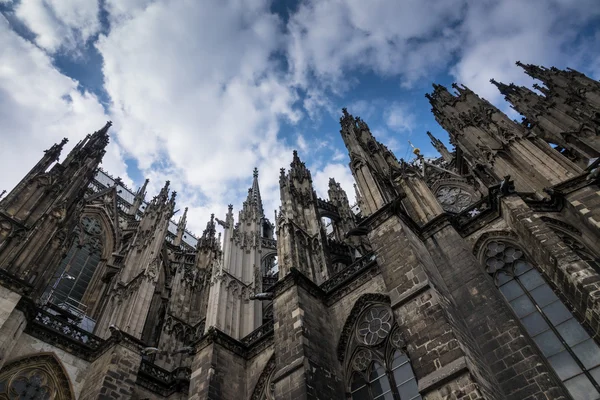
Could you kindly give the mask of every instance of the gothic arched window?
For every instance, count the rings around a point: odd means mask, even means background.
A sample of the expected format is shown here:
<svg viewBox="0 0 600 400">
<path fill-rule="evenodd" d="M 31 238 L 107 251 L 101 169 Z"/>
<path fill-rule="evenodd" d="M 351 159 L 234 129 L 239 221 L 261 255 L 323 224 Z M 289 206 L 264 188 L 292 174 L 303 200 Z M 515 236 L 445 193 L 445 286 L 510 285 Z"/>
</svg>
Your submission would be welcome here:
<svg viewBox="0 0 600 400">
<path fill-rule="evenodd" d="M 53 354 L 43 353 L 40 353 L 13 361 L 4 366 L 0 371 L 0 399 L 35 399 L 44 400 L 59 399 L 70 400 L 75 398 L 72 392 L 71 385 L 69 379 L 60 363 Z"/>
<path fill-rule="evenodd" d="M 490 241 L 484 250 L 484 260 L 487 272 L 492 275 L 497 286 L 526 330 L 546 358 L 574 399 L 600 399 L 600 348 L 571 312 L 550 287 L 542 275 L 527 260 L 522 250 L 509 242 L 499 241 Z"/>
<path fill-rule="evenodd" d="M 404 400 L 421 399 L 418 389 L 417 382 L 408 357 L 405 353 L 405 346 L 400 332 L 394 322 L 392 311 L 389 307 L 382 305 L 373 305 L 362 312 L 355 327 L 353 342 L 354 351 L 348 367 L 350 378 L 349 389 L 353 400 Z"/>
<path fill-rule="evenodd" d="M 76 228 L 75 233 L 78 236 L 74 243 L 63 260 L 58 271 L 59 275 L 54 278 L 52 285 L 49 289 L 50 301 L 57 305 L 75 312 L 80 311 L 84 311 L 85 306 L 81 302 L 94 274 L 102 256 L 103 244 L 102 240 L 103 236 L 103 230 L 99 220 L 89 216 L 85 216 L 80 220 L 80 225 Z"/>
</svg>

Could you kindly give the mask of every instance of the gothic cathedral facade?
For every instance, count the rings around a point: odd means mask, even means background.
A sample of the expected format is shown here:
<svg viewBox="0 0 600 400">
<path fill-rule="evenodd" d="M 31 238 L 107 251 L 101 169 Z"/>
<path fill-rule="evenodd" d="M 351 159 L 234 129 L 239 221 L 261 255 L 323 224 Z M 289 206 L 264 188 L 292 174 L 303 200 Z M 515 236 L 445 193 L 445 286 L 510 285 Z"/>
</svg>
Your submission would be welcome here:
<svg viewBox="0 0 600 400">
<path fill-rule="evenodd" d="M 310 172 L 295 151 L 289 169 L 280 169 L 280 207 L 271 221 L 263 210 L 257 169 L 237 218 L 231 205 L 222 220 L 213 215 L 198 238 L 186 229 L 187 209 L 174 221 L 176 196 L 167 183 L 156 196 L 146 199 L 147 182 L 135 192 L 99 168 L 109 139 L 110 123 L 84 139 L 59 163 L 64 141 L 51 147 L 14 189 L 0 200 L 0 399 L 191 399 L 351 399 L 355 400 L 468 399 L 600 399 L 600 83 L 576 71 L 517 64 L 541 83 L 534 90 L 492 81 L 523 119 L 519 124 L 464 86 L 453 85 L 454 92 L 437 84 L 428 95 L 436 121 L 449 133 L 452 150 L 428 132 L 440 158 L 426 158 L 416 148 L 413 162 L 400 160 L 372 135 L 367 123 L 343 110 L 340 132 L 349 155 L 359 209 L 355 209 L 337 181 L 330 179 L 327 200 L 317 197 Z"/>
</svg>

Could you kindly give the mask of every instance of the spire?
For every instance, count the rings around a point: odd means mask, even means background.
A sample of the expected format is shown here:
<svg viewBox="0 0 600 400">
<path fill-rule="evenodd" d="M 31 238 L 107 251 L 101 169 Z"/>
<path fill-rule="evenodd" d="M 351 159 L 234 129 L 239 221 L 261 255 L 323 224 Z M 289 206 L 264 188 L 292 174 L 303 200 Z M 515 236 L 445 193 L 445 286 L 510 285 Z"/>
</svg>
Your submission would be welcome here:
<svg viewBox="0 0 600 400">
<path fill-rule="evenodd" d="M 249 199 L 252 203 L 256 205 L 261 215 L 264 213 L 263 208 L 262 200 L 261 198 L 258 180 L 258 168 L 255 167 L 253 171 L 253 182 L 252 187 L 249 193 Z"/>
<path fill-rule="evenodd" d="M 434 110 L 440 110 L 446 105 L 454 103 L 458 99 L 450 93 L 447 88 L 441 85 L 433 83 L 432 85 L 434 90 L 431 94 L 427 94 L 424 96 L 428 99 Z"/>
<path fill-rule="evenodd" d="M 56 161 L 58 160 L 61 153 L 63 149 L 65 144 L 68 142 L 68 138 L 63 138 L 61 142 L 57 144 L 55 144 L 49 149 L 44 151 L 45 154 L 47 158 L 49 158 L 51 162 Z"/>
<path fill-rule="evenodd" d="M 183 239 L 184 234 L 187 221 L 187 217 L 188 207 L 186 207 L 182 216 L 179 220 L 175 237 L 175 241 L 174 239 L 173 243 L 175 246 L 180 246 Z"/>
<path fill-rule="evenodd" d="M 130 215 L 134 215 L 135 216 L 138 210 L 139 210 L 145 199 L 147 186 L 149 182 L 149 179 L 145 179 L 145 181 L 143 185 L 138 190 L 135 195 L 133 203 L 129 210 L 128 214 Z"/>
<path fill-rule="evenodd" d="M 156 199 L 157 199 L 158 202 L 163 203 L 167 202 L 168 201 L 168 197 L 170 182 L 168 179 L 165 183 L 165 184 L 159 193 Z"/>
<path fill-rule="evenodd" d="M 95 158 L 99 162 L 104 154 L 105 153 L 105 149 L 109 142 L 108 130 L 112 125 L 112 121 L 107 121 L 103 128 L 91 134 L 89 134 L 73 148 L 69 154 L 65 159 L 63 163 L 65 166 L 75 160 L 87 157 Z"/>
<path fill-rule="evenodd" d="M 293 159 L 290 165 L 290 170 L 289 175 L 290 179 L 295 179 L 301 183 L 306 179 L 310 182 L 312 182 L 311 173 L 307 168 L 304 162 L 301 161 L 296 150 L 293 150 Z"/>
<path fill-rule="evenodd" d="M 185 228 L 187 221 L 187 217 L 188 207 L 185 207 L 184 212 L 178 223 L 178 228 L 181 229 L 185 229 Z"/>
<path fill-rule="evenodd" d="M 513 84 L 507 85 L 503 83 L 499 82 L 492 78 L 489 82 L 496 86 L 503 95 L 507 96 L 512 93 L 514 93 L 514 91 L 515 85 Z"/>
<path fill-rule="evenodd" d="M 525 73 L 532 77 L 533 78 L 538 79 L 544 81 L 548 78 L 548 71 L 546 68 L 538 66 L 531 64 L 524 64 L 517 60 L 516 65 L 524 69 Z"/>
<path fill-rule="evenodd" d="M 197 248 L 200 249 L 208 249 L 212 247 L 216 244 L 216 237 L 215 239 L 216 231 L 216 227 L 215 223 L 214 214 L 211 214 L 210 220 L 207 223 L 206 228 L 203 232 L 202 236 L 198 239 Z"/>
<path fill-rule="evenodd" d="M 451 161 L 453 157 L 444 144 L 438 139 L 429 131 L 426 132 L 429 137 L 431 141 L 432 146 L 438 151 L 444 160 L 444 161 L 449 162 Z"/>
</svg>

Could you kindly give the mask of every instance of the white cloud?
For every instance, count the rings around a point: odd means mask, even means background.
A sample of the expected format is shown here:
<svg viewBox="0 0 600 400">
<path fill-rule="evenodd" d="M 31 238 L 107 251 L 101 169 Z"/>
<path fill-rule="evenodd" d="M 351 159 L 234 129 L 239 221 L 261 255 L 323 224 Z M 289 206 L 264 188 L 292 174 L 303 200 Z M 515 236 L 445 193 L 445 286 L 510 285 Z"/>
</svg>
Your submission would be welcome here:
<svg viewBox="0 0 600 400">
<path fill-rule="evenodd" d="M 282 118 L 295 122 L 300 115 L 292 106 L 297 97 L 277 67 L 272 55 L 280 48 L 282 24 L 278 17 L 269 13 L 268 2 L 207 1 L 199 8 L 195 2 L 177 2 L 158 1 L 146 5 L 135 14 L 113 23 L 110 33 L 98 40 L 97 47 L 104 60 L 105 89 L 112 100 L 111 113 L 118 128 L 119 141 L 138 162 L 144 175 L 160 171 L 173 181 L 179 180 L 200 194 L 199 198 L 207 204 L 224 204 L 245 198 L 245 188 L 251 184 L 252 170 L 256 165 L 260 170 L 277 171 L 282 164 L 273 165 L 273 160 L 281 160 L 279 153 L 292 154 L 278 136 L 279 122 Z M 278 175 L 270 178 L 271 173 L 264 178 L 265 193 L 274 188 Z"/>
<path fill-rule="evenodd" d="M 15 12 L 22 21 L 36 36 L 35 41 L 41 47 L 50 52 L 55 52 L 62 48 L 69 51 L 77 48 L 98 32 L 100 28 L 100 23 L 98 19 L 99 9 L 98 1 L 94 0 L 22 0 L 17 6 Z"/>
<path fill-rule="evenodd" d="M 514 60 L 579 68 L 584 65 L 600 74 L 600 57 L 589 53 L 589 40 L 573 45 L 577 31 L 599 13 L 594 0 L 469 1 L 465 0 L 346 0 L 303 0 L 286 25 L 278 16 L 271 13 L 269 0 L 229 1 L 105 0 L 111 29 L 99 38 L 98 2 L 81 0 L 25 0 L 15 3 L 17 17 L 36 34 L 35 43 L 51 55 L 78 51 L 86 41 L 92 40 L 103 58 L 104 88 L 110 99 L 110 118 L 115 122 L 112 130 L 122 148 L 112 143 L 105 164 L 114 175 L 126 175 L 121 152 L 137 161 L 142 173 L 151 179 L 150 194 L 155 194 L 168 178 L 179 193 L 179 204 L 190 206 L 188 219 L 195 232 L 201 233 L 211 212 L 222 216 L 230 202 L 238 208 L 252 179 L 252 169 L 257 165 L 267 217 L 278 204 L 278 169 L 290 163 L 292 146 L 310 155 L 317 190 L 325 197 L 329 178 L 334 175 L 353 198 L 354 193 L 344 151 L 335 147 L 330 137 L 309 134 L 283 139 L 279 133 L 282 119 L 292 124 L 307 116 L 315 123 L 323 114 L 339 117 L 338 100 L 358 86 L 358 71 L 396 80 L 399 93 L 452 67 L 455 78 L 494 102 L 501 98 L 488 79 L 532 83 L 514 64 Z M 0 56 L 0 115 L 5 133 L 22 135 L 3 150 L 2 166 L 19 164 L 24 172 L 39 155 L 39 149 L 26 150 L 33 141 L 46 148 L 67 132 L 77 138 L 102 126 L 107 117 L 95 96 L 77 91 L 77 82 L 59 73 L 44 52 L 16 36 L 2 20 Z M 372 122 L 373 133 L 396 153 L 407 150 L 405 135 L 418 128 L 408 101 L 391 103 L 382 98 L 363 98 L 360 93 L 351 93 L 361 100 L 349 104 L 350 112 Z M 8 177 L 2 176 L 0 184 L 8 184 Z M 332 157 L 324 157 L 324 150 L 331 151 Z"/>
<path fill-rule="evenodd" d="M 64 150 L 63 155 L 88 133 L 100 129 L 109 118 L 95 96 L 87 92 L 82 93 L 77 90 L 77 82 L 59 73 L 51 64 L 51 60 L 43 51 L 16 35 L 10 28 L 5 18 L 0 15 L 0 119 L 2 126 L 0 133 L 0 170 L 11 172 L 0 174 L 0 190 L 5 189 L 10 190 L 42 156 L 42 151 L 65 137 L 71 139 Z M 120 150 L 113 139 L 107 150 L 103 165 L 113 173 L 121 175 L 126 183 L 131 183 L 125 172 L 125 166 L 120 155 Z"/>
<path fill-rule="evenodd" d="M 415 115 L 409 111 L 408 106 L 400 103 L 394 102 L 385 109 L 384 113 L 384 117 L 386 125 L 392 130 L 398 132 L 402 133 L 403 132 L 410 133 L 415 127 L 416 120 L 415 119 Z"/>
<path fill-rule="evenodd" d="M 332 176 L 339 183 L 348 196 L 351 205 L 355 203 L 355 199 L 354 180 L 347 163 L 329 163 L 321 168 L 312 170 L 313 184 L 318 196 L 324 199 L 328 199 L 329 180 Z"/>
<path fill-rule="evenodd" d="M 488 82 L 492 78 L 507 83 L 513 82 L 529 86 L 534 82 L 519 67 L 515 66 L 515 61 L 538 64 L 549 66 L 554 65 L 561 67 L 586 68 L 586 64 L 582 62 L 582 53 L 590 51 L 590 43 L 585 43 L 582 49 L 574 45 L 573 40 L 584 25 L 600 15 L 600 8 L 595 0 L 570 1 L 566 0 L 533 0 L 529 1 L 505 0 L 501 2 L 491 1 L 482 1 L 470 3 L 461 28 L 461 34 L 464 38 L 460 58 L 452 71 L 457 80 L 488 100 L 497 104 L 501 102 L 502 96 L 494 86 Z M 596 56 L 596 60 L 600 62 L 600 57 Z"/>
<path fill-rule="evenodd" d="M 303 1 L 298 10 L 292 17 L 289 24 L 289 41 L 288 52 L 294 80 L 298 85 L 309 86 L 312 75 L 334 90 L 342 90 L 353 83 L 347 79 L 347 72 L 355 70 L 373 71 L 381 75 L 389 76 L 402 75 L 402 81 L 408 85 L 418 79 L 428 75 L 431 71 L 443 69 L 450 61 L 450 56 L 459 44 L 454 30 L 448 27 L 460 17 L 463 1 L 459 0 L 438 1 L 434 0 L 410 0 L 406 1 L 382 0 L 369 1 L 351 0 L 343 2 L 333 0 Z"/>
</svg>

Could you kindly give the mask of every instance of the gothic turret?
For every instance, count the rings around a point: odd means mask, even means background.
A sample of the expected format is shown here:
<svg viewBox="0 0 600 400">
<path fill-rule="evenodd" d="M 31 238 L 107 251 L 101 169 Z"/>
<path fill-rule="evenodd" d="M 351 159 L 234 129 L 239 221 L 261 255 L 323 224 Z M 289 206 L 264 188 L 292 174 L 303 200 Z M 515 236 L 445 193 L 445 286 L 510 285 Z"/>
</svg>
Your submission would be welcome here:
<svg viewBox="0 0 600 400">
<path fill-rule="evenodd" d="M 439 152 L 445 162 L 451 162 L 454 158 L 453 156 L 441 140 L 437 139 L 431 132 L 427 131 L 427 135 L 428 135 L 431 141 L 432 146 Z"/>
<path fill-rule="evenodd" d="M 208 303 L 208 308 L 211 312 L 207 314 L 206 328 L 215 327 L 237 339 L 246 335 L 261 325 L 263 321 L 263 308 L 260 301 L 248 301 L 250 296 L 263 290 L 262 285 L 262 266 L 267 258 L 275 253 L 275 240 L 263 240 L 264 225 L 271 225 L 265 217 L 258 181 L 258 171 L 255 167 L 253 173 L 253 181 L 242 207 L 238 215 L 238 223 L 234 222 L 233 205 L 229 205 L 224 221 L 216 218 L 210 222 L 205 233 L 214 238 L 215 227 L 214 220 L 223 227 L 223 247 L 222 258 L 214 264 Z"/>
<path fill-rule="evenodd" d="M 104 154 L 109 139 L 108 130 L 112 123 L 108 122 L 102 129 L 88 136 L 74 148 L 63 162 L 55 164 L 48 170 L 57 159 L 67 139 L 47 150 L 41 160 L 30 172 L 0 204 L 0 213 L 5 225 L 12 227 L 4 231 L 12 232 L 7 236 L 0 235 L 0 267 L 33 285 L 36 294 L 40 295 L 59 263 L 63 251 L 70 247 L 70 233 L 79 217 L 86 191 Z"/>
<path fill-rule="evenodd" d="M 586 77 L 581 78 L 579 73 L 575 71 L 562 71 L 555 68 L 548 69 L 531 65 L 518 64 L 531 76 L 542 81 L 547 86 L 534 85 L 544 96 L 539 95 L 530 89 L 512 84 L 508 85 L 491 80 L 493 84 L 497 86 L 514 109 L 525 117 L 523 125 L 533 133 L 553 146 L 565 156 L 583 168 L 587 167 L 589 161 L 600 155 L 600 139 L 598 135 L 600 131 L 600 109 L 594 106 L 594 98 L 600 100 L 600 84 Z"/>
<path fill-rule="evenodd" d="M 387 147 L 376 141 L 371 133 L 367 124 L 358 117 L 354 118 L 345 108 L 340 119 L 342 137 L 348 151 L 350 159 L 350 167 L 362 196 L 361 210 L 364 217 L 373 213 L 384 205 L 395 199 L 399 194 L 391 181 L 391 176 L 398 171 L 400 164 L 394 155 Z"/>
<path fill-rule="evenodd" d="M 159 194 L 152 199 L 146 208 L 137 228 L 135 235 L 125 255 L 120 268 L 109 292 L 110 299 L 107 304 L 111 312 L 104 314 L 98 323 L 96 330 L 98 335 L 105 336 L 109 334 L 109 325 L 117 325 L 121 330 L 138 338 L 142 336 L 155 289 L 163 285 L 169 261 L 166 257 L 165 242 L 169 224 L 175 207 L 176 191 L 169 196 L 170 181 L 166 181 Z"/>
<path fill-rule="evenodd" d="M 456 147 L 462 152 L 472 171 L 484 170 L 482 181 L 488 186 L 500 181 L 500 177 L 508 175 L 513 176 L 518 191 L 542 193 L 543 188 L 551 186 L 580 172 L 579 168 L 552 149 L 545 142 L 538 138 L 527 138 L 527 129 L 513 122 L 496 108 L 464 86 L 452 85 L 458 91 L 457 96 L 451 95 L 446 88 L 434 84 L 434 92 L 426 95 L 432 106 L 432 110 L 437 121 L 451 136 Z M 546 166 L 532 172 L 531 163 Z"/>
<path fill-rule="evenodd" d="M 188 207 L 184 208 L 184 212 L 177 225 L 177 229 L 175 237 L 173 244 L 176 246 L 180 246 L 182 242 L 186 227 L 187 221 L 187 217 Z"/>
<path fill-rule="evenodd" d="M 131 215 L 136 216 L 145 200 L 147 186 L 149 182 L 149 179 L 145 179 L 145 181 L 143 185 L 139 189 L 136 193 L 134 199 L 133 203 L 129 210 L 128 214 Z"/>
</svg>

